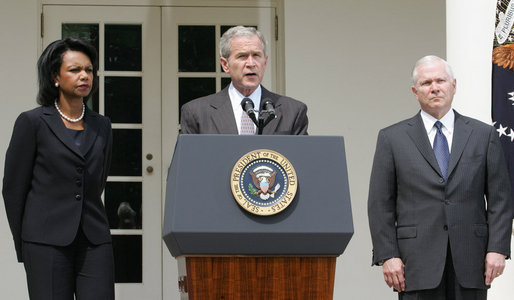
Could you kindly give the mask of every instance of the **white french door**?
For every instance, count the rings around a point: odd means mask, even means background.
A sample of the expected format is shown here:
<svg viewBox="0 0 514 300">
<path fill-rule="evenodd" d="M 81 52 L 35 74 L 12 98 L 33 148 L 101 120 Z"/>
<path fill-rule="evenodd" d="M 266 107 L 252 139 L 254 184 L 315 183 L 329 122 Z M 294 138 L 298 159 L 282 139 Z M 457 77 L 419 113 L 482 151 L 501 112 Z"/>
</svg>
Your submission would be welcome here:
<svg viewBox="0 0 514 300">
<path fill-rule="evenodd" d="M 159 7 L 59 6 L 43 6 L 44 22 L 43 48 L 55 40 L 70 36 L 77 37 L 90 41 L 99 51 L 99 74 L 100 82 L 98 92 L 89 99 L 88 106 L 111 119 L 113 130 L 113 160 L 104 195 L 104 201 L 111 229 L 115 259 L 116 299 L 161 299 L 162 293 L 161 217 L 161 133 L 161 110 L 160 11 Z"/>
<path fill-rule="evenodd" d="M 163 94 L 162 102 L 163 112 L 163 168 L 167 168 L 170 163 L 179 128 L 179 109 L 182 104 L 195 98 L 217 92 L 230 83 L 230 77 L 222 71 L 220 64 L 218 44 L 222 33 L 232 26 L 236 25 L 255 26 L 260 30 L 268 41 L 267 53 L 269 58 L 265 75 L 263 81 L 263 85 L 272 90 L 276 90 L 277 74 L 277 50 L 275 38 L 275 22 L 276 8 L 270 7 L 259 8 L 253 7 L 162 7 L 162 30 Z M 163 291 L 164 299 L 178 299 L 178 290 L 177 285 L 178 279 L 176 261 L 163 244 Z M 187 299 L 183 293 L 181 299 Z M 165 176 L 162 181 L 165 185 Z"/>
</svg>

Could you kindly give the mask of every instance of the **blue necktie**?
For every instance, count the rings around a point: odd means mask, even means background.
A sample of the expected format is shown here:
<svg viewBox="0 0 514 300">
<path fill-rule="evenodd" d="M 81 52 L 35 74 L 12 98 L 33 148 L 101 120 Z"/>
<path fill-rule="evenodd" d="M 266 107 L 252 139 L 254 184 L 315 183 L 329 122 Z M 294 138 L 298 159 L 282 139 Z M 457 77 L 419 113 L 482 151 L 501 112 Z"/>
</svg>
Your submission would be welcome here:
<svg viewBox="0 0 514 300">
<path fill-rule="evenodd" d="M 433 149 L 441 171 L 443 176 L 446 181 L 447 177 L 449 157 L 450 155 L 449 153 L 449 149 L 447 140 L 441 129 L 443 124 L 439 121 L 434 124 L 437 129 L 433 145 Z"/>
</svg>

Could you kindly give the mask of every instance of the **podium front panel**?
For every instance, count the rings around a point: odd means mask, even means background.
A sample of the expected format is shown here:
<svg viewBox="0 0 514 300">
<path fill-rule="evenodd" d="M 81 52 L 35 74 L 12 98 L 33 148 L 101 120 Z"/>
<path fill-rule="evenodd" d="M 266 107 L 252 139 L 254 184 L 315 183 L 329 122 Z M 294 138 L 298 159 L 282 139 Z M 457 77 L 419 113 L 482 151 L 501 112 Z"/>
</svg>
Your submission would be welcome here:
<svg viewBox="0 0 514 300">
<path fill-rule="evenodd" d="M 249 136 L 227 135 L 179 135 L 167 180 L 165 215 L 163 229 L 163 238 L 173 257 L 188 254 L 225 255 L 338 255 L 344 251 L 353 233 L 353 226 L 343 137 L 331 136 Z M 287 158 L 295 168 L 298 179 L 298 187 L 294 201 L 280 213 L 269 216 L 262 216 L 251 214 L 239 206 L 233 197 L 230 186 L 230 175 L 235 163 L 245 154 L 258 149 L 266 149 L 278 152 Z"/>
</svg>

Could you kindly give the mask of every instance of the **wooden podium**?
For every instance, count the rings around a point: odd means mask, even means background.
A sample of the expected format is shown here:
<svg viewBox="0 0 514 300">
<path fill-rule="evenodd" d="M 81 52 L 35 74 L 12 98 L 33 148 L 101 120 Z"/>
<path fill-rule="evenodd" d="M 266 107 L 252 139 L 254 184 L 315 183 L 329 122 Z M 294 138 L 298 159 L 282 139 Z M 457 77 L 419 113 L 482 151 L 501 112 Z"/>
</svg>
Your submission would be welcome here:
<svg viewBox="0 0 514 300">
<path fill-rule="evenodd" d="M 177 259 L 179 270 L 179 285 L 182 299 L 198 300 L 223 299 L 239 300 L 243 299 L 290 300 L 332 299 L 333 294 L 336 259 L 345 249 L 353 234 L 353 229 L 343 137 L 296 136 L 184 135 L 180 135 L 177 142 L 173 159 L 168 172 L 163 238 L 172 255 Z M 298 188 L 294 201 L 284 210 L 276 215 L 262 216 L 252 214 L 241 208 L 234 199 L 230 189 L 230 175 L 235 163 L 245 154 L 256 149 L 268 149 L 281 153 L 294 165 L 298 179 Z"/>
<path fill-rule="evenodd" d="M 290 300 L 332 299 L 336 261 L 336 256 L 318 257 L 293 257 L 285 256 L 281 257 L 261 256 L 179 256 L 178 260 L 180 281 L 179 286 L 182 293 L 187 293 L 190 300 L 223 299 L 233 299 L 260 300 L 265 299 Z"/>
</svg>

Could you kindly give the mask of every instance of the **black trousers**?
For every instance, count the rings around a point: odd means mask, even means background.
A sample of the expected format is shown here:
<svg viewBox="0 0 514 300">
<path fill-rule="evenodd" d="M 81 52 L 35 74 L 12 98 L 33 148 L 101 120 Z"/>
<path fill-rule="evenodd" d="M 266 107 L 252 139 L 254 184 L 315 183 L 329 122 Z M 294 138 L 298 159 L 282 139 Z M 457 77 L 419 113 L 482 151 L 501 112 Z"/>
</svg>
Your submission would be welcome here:
<svg viewBox="0 0 514 300">
<path fill-rule="evenodd" d="M 399 293 L 399 299 L 402 300 L 487 300 L 487 289 L 473 289 L 463 288 L 458 282 L 452 260 L 450 247 L 448 242 L 447 258 L 441 282 L 435 289 L 423 290 L 408 292 L 403 292 Z"/>
<path fill-rule="evenodd" d="M 114 266 L 113 253 L 111 244 L 92 245 L 80 229 L 77 236 L 72 244 L 63 247 L 25 242 L 23 244 L 23 256 L 27 279 L 29 295 L 31 300 L 107 300 L 114 299 Z"/>
</svg>

